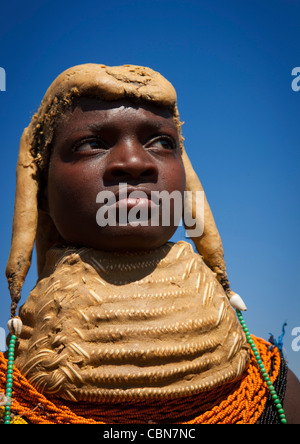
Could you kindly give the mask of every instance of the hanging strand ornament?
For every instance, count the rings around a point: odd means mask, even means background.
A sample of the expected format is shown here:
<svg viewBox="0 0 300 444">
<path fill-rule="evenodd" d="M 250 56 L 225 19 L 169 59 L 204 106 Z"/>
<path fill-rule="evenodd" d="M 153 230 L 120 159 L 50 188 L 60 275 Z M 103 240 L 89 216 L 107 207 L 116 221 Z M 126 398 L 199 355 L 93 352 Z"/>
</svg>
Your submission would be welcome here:
<svg viewBox="0 0 300 444">
<path fill-rule="evenodd" d="M 9 344 L 8 353 L 7 373 L 6 388 L 6 397 L 7 401 L 5 407 L 4 424 L 11 424 L 11 407 L 12 399 L 13 375 L 13 371 L 15 352 L 15 346 L 17 338 L 20 334 L 22 329 L 22 320 L 18 317 L 14 317 L 8 321 L 7 325 L 11 336 Z"/>
<path fill-rule="evenodd" d="M 257 362 L 264 380 L 272 397 L 274 403 L 277 409 L 279 416 L 281 424 L 287 424 L 287 422 L 284 411 L 279 398 L 273 385 L 263 363 L 257 348 L 251 336 L 244 319 L 243 316 L 239 310 L 236 310 L 237 316 L 244 331 L 247 340 L 252 350 Z"/>
</svg>

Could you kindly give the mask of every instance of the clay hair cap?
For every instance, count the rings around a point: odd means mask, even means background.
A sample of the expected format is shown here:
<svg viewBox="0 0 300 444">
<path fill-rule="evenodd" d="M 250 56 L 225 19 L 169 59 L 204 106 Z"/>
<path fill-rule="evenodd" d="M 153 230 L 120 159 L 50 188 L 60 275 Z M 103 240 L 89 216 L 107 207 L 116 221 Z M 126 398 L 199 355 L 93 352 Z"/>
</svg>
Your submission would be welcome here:
<svg viewBox="0 0 300 444">
<path fill-rule="evenodd" d="M 66 94 L 74 89 L 80 95 L 94 95 L 100 97 L 104 100 L 111 101 L 124 98 L 155 102 L 161 106 L 170 107 L 175 107 L 177 98 L 175 90 L 171 83 L 160 74 L 147 67 L 128 65 L 109 67 L 104 65 L 92 64 L 85 64 L 72 67 L 65 71 L 56 78 L 47 91 L 43 101 L 41 111 L 51 105 L 54 98 Z"/>
<path fill-rule="evenodd" d="M 177 125 L 181 148 L 186 174 L 186 191 L 203 191 L 202 186 L 189 160 L 184 148 L 177 106 L 176 91 L 169 81 L 160 74 L 147 67 L 128 65 L 111 67 L 100 64 L 83 64 L 68 69 L 58 76 L 50 86 L 45 95 L 38 111 L 33 117 L 28 128 L 24 130 L 21 140 L 17 168 L 17 179 L 11 248 L 6 270 L 6 274 L 12 301 L 11 315 L 15 317 L 17 304 L 20 298 L 22 287 L 30 266 L 33 247 L 36 241 L 38 271 L 40 275 L 44 266 L 46 252 L 58 241 L 59 235 L 50 217 L 38 209 L 38 198 L 41 164 L 41 160 L 45 154 L 45 145 L 50 145 L 53 135 L 53 122 L 57 115 L 54 110 L 59 102 L 71 103 L 71 98 L 75 96 L 90 95 L 107 101 L 111 101 L 125 98 L 138 102 L 150 102 L 171 110 Z M 227 276 L 221 239 L 208 203 L 205 197 L 204 218 L 204 232 L 200 237 L 192 239 L 198 252 L 202 255 L 205 262 L 216 274 L 219 281 L 230 299 L 234 294 L 230 289 Z M 197 217 L 195 205 L 189 209 L 193 218 Z M 244 305 L 239 303 L 235 308 L 243 309 Z"/>
</svg>

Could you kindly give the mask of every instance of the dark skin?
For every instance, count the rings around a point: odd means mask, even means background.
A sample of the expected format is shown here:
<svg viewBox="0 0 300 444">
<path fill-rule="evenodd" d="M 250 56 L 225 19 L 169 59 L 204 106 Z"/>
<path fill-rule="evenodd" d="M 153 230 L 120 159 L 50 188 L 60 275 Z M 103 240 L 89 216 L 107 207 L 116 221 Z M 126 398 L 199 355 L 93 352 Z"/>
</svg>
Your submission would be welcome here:
<svg viewBox="0 0 300 444">
<path fill-rule="evenodd" d="M 174 233 L 177 227 L 172 224 L 168 226 L 117 226 L 100 227 L 96 221 L 96 213 L 102 204 L 96 203 L 96 195 L 103 190 L 110 191 L 117 197 L 120 183 L 127 183 L 131 190 L 142 190 L 146 193 L 165 190 L 170 193 L 176 190 L 183 194 L 185 187 L 185 174 L 180 152 L 177 128 L 170 111 L 148 104 L 137 107 L 128 101 L 103 102 L 90 98 L 81 98 L 75 108 L 65 114 L 63 119 L 56 129 L 49 169 L 47 195 L 49 212 L 60 234 L 67 244 L 90 247 L 105 250 L 141 250 L 157 248 L 166 243 Z"/>
<path fill-rule="evenodd" d="M 117 195 L 119 183 L 126 183 L 133 189 L 141 189 L 148 192 L 165 190 L 170 193 L 177 190 L 182 194 L 185 188 L 185 174 L 180 152 L 178 134 L 176 125 L 169 111 L 149 104 L 145 104 L 137 106 L 126 100 L 120 100 L 113 102 L 103 102 L 90 98 L 81 98 L 71 111 L 67 111 L 56 128 L 48 175 L 48 182 L 42 202 L 42 206 L 51 216 L 65 244 L 82 246 L 113 251 L 120 250 L 141 250 L 156 248 L 166 243 L 174 233 L 177 227 L 173 225 L 167 226 L 113 226 L 99 227 L 96 221 L 96 213 L 101 205 L 95 201 L 99 191 L 108 190 Z M 287 420 L 289 424 L 300 424 L 299 402 L 300 398 L 300 383 L 294 374 L 289 370 L 284 405 Z"/>
</svg>

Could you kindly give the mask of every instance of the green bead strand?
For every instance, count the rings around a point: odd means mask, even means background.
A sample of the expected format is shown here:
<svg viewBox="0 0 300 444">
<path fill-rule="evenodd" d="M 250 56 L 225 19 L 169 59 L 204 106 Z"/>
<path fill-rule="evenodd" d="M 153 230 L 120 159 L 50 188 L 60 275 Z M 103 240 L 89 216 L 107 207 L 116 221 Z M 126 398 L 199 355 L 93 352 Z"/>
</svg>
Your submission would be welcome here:
<svg viewBox="0 0 300 444">
<path fill-rule="evenodd" d="M 280 420 L 283 425 L 287 423 L 284 411 L 280 402 L 280 400 L 273 385 L 267 372 L 263 364 L 257 348 L 250 334 L 243 317 L 240 311 L 236 309 L 237 316 L 243 329 L 246 336 L 248 342 L 253 352 L 260 369 L 262 375 L 266 383 L 275 405 L 278 411 Z"/>
<path fill-rule="evenodd" d="M 13 368 L 15 349 L 15 345 L 17 337 L 13 334 L 10 339 L 9 347 L 8 352 L 7 375 L 6 384 L 6 396 L 8 399 L 8 401 L 5 407 L 4 425 L 5 424 L 10 424 L 11 422 L 11 401 L 13 382 Z"/>
</svg>

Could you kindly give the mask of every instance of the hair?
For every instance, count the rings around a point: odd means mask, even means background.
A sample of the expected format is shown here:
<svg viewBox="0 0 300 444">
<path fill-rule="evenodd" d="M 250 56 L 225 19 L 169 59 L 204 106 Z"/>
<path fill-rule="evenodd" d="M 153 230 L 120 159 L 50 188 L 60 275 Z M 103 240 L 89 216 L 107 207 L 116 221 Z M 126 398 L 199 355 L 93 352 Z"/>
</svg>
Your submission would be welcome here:
<svg viewBox="0 0 300 444">
<path fill-rule="evenodd" d="M 70 68 L 59 75 L 49 87 L 37 112 L 33 117 L 28 127 L 24 131 L 21 139 L 19 153 L 17 169 L 17 180 L 11 249 L 6 269 L 6 274 L 12 302 L 11 311 L 11 316 L 14 317 L 24 281 L 31 264 L 31 259 L 34 243 L 36 243 L 38 274 L 42 272 L 45 262 L 46 252 L 61 238 L 50 216 L 40 209 L 38 204 L 39 194 L 46 178 L 56 126 L 66 111 L 70 109 L 79 97 L 86 96 L 112 102 L 121 99 L 127 99 L 136 103 L 149 103 L 169 109 L 177 126 L 181 149 L 182 158 L 186 174 L 186 190 L 194 192 L 198 190 L 203 191 L 202 186 L 188 158 L 184 148 L 177 103 L 176 91 L 169 81 L 160 74 L 150 68 L 132 65 L 127 65 L 111 67 L 95 64 L 85 64 Z M 230 292 L 223 255 L 222 243 L 209 206 L 205 197 L 204 207 L 205 227 L 201 237 L 192 239 L 198 252 L 202 255 L 205 262 L 216 274 L 228 295 Z M 198 216 L 194 203 L 190 210 L 194 219 Z"/>
<path fill-rule="evenodd" d="M 172 85 L 162 76 L 149 68 L 130 65 L 126 65 L 119 67 L 108 67 L 104 65 L 87 64 L 74 67 L 62 73 L 53 83 L 48 90 L 37 113 L 33 116 L 31 124 L 32 128 L 31 153 L 37 164 L 39 170 L 44 170 L 48 163 L 51 151 L 51 146 L 55 133 L 55 128 L 60 119 L 66 111 L 71 109 L 80 97 L 87 96 L 103 101 L 112 101 L 126 98 L 136 104 L 145 103 L 151 103 L 169 110 L 177 126 L 181 148 L 183 144 L 183 138 L 181 132 L 181 124 L 176 103 L 176 93 Z M 73 81 L 70 85 L 66 84 L 71 77 Z"/>
<path fill-rule="evenodd" d="M 48 111 L 41 117 L 38 112 L 33 118 L 36 118 L 36 122 L 32 137 L 31 150 L 31 154 L 37 165 L 38 169 L 44 176 L 47 175 L 55 133 L 57 126 L 63 118 L 64 114 L 77 105 L 79 99 L 83 97 L 89 97 L 101 101 L 108 102 L 106 101 L 113 102 L 100 95 L 81 93 L 76 87 L 60 98 L 56 97 L 55 98 Z M 184 138 L 183 138 L 181 128 L 184 122 L 180 122 L 178 109 L 171 106 L 167 108 L 170 112 L 176 125 L 181 149 L 182 150 Z M 144 99 L 133 97 L 129 100 L 136 105 L 142 104 L 150 102 Z M 157 103 L 158 108 L 164 106 Z M 120 96 L 119 99 L 125 98 L 124 96 Z"/>
</svg>

